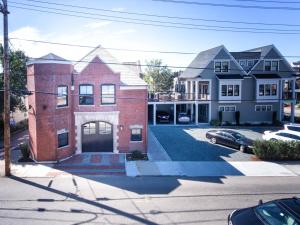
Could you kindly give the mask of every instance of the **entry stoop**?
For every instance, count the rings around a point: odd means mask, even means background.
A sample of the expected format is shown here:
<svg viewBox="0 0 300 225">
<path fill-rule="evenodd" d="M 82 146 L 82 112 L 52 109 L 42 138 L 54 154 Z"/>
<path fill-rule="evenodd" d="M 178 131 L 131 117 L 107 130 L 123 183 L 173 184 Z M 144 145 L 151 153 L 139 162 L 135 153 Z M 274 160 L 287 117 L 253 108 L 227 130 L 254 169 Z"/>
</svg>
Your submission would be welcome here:
<svg viewBox="0 0 300 225">
<path fill-rule="evenodd" d="M 61 162 L 54 165 L 54 169 L 60 170 L 71 174 L 78 175 L 126 175 L 125 163 L 125 159 L 126 155 L 124 154 L 110 153 L 83 153 L 81 154 L 72 156 L 72 157 L 66 160 Z"/>
</svg>

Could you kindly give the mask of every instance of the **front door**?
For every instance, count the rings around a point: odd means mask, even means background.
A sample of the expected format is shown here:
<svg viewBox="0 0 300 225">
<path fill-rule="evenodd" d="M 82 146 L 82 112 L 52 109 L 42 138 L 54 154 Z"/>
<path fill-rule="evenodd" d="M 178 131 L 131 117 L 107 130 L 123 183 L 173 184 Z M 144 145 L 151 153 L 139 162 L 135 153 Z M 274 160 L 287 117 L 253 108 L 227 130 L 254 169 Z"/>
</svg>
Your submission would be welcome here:
<svg viewBox="0 0 300 225">
<path fill-rule="evenodd" d="M 106 122 L 100 121 L 92 121 L 94 122 L 89 122 L 82 125 L 82 152 L 112 152 L 113 150 L 113 128 L 111 124 Z"/>
</svg>

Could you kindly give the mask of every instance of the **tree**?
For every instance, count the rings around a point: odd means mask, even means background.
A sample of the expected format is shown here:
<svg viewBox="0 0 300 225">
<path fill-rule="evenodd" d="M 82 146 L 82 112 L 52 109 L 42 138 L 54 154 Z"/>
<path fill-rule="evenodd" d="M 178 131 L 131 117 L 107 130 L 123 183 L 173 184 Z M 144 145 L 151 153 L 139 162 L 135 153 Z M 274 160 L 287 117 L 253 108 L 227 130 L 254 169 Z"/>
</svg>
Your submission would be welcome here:
<svg viewBox="0 0 300 225">
<path fill-rule="evenodd" d="M 172 71 L 166 66 L 162 66 L 162 60 L 158 59 L 153 59 L 149 61 L 151 62 L 146 62 L 147 66 L 144 77 L 144 79 L 149 86 L 149 90 L 152 92 L 161 92 L 168 91 L 172 88 L 173 84 L 173 76 L 174 78 Z"/>
<path fill-rule="evenodd" d="M 11 105 L 10 110 L 14 112 L 17 108 L 18 109 L 22 111 L 25 111 L 26 109 L 24 102 L 24 91 L 22 90 L 26 90 L 27 76 L 26 61 L 27 63 L 28 58 L 23 51 L 19 50 L 15 51 L 10 51 L 9 53 L 10 61 L 9 59 L 10 73 L 10 88 L 11 92 L 10 93 L 11 98 L 10 96 Z M 3 75 L 3 71 L 1 71 L 0 76 L 0 111 L 2 116 L 3 110 L 4 100 L 3 95 L 3 91 L 4 85 L 3 81 L 4 76 Z M 1 66 L 3 69 L 3 47 L 0 43 L 0 60 Z"/>
</svg>

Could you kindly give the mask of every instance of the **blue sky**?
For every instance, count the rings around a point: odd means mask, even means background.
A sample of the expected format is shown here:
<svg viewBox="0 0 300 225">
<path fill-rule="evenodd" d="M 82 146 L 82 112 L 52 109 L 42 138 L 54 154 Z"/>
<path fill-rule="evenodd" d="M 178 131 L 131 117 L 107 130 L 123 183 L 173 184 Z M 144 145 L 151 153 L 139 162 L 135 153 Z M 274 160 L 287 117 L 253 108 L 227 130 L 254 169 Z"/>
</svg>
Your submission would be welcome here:
<svg viewBox="0 0 300 225">
<path fill-rule="evenodd" d="M 231 51 L 239 51 L 270 44 L 276 45 L 283 55 L 300 55 L 300 34 L 294 35 L 263 34 L 239 33 L 169 28 L 114 22 L 103 20 L 78 18 L 37 12 L 14 8 L 13 6 L 30 7 L 18 4 L 22 3 L 49 7 L 62 8 L 58 5 L 47 5 L 40 3 L 23 0 L 15 0 L 16 4 L 9 0 L 9 25 L 10 37 L 14 37 L 64 43 L 96 46 L 100 44 L 104 47 L 153 50 L 166 51 L 199 52 L 223 44 Z M 63 4 L 80 5 L 87 7 L 152 14 L 222 20 L 275 23 L 300 24 L 299 17 L 300 10 L 271 10 L 231 8 L 177 4 L 159 2 L 148 0 L 113 0 L 109 1 L 93 0 L 64 0 Z M 78 60 L 91 50 L 87 48 L 65 47 L 61 46 L 40 44 L 14 40 L 10 40 L 15 48 L 24 50 L 30 57 L 38 57 L 51 52 L 72 60 Z M 196 55 L 185 55 L 112 51 L 110 52 L 122 61 L 132 61 L 141 60 L 142 65 L 147 60 L 154 58 L 161 58 L 165 64 L 179 66 L 187 66 Z M 226 26 L 263 28 L 286 29 L 300 30 L 300 26 L 296 27 L 268 26 L 249 25 L 168 19 L 163 19 L 97 11 L 89 11 L 85 9 L 67 7 L 63 9 L 82 11 L 99 14 L 121 16 L 142 19 L 147 19 L 196 24 Z M 244 2 L 229 0 L 225 4 L 236 4 L 270 6 L 285 6 L 300 7 L 300 3 L 291 4 Z M 224 3 L 224 1 L 194 0 L 200 2 Z M 300 60 L 300 58 L 288 58 L 289 61 Z M 62 3 L 62 1 L 47 0 L 50 2 Z"/>
</svg>

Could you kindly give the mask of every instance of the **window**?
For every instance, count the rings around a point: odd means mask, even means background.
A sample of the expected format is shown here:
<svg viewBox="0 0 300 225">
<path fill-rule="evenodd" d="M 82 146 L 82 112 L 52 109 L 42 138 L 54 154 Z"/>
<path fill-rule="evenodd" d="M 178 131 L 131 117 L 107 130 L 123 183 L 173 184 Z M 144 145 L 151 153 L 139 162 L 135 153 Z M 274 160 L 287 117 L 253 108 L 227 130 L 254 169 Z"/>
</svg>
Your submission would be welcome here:
<svg viewBox="0 0 300 225">
<path fill-rule="evenodd" d="M 93 85 L 80 85 L 79 88 L 79 104 L 82 105 L 93 105 L 94 103 L 93 89 Z"/>
<path fill-rule="evenodd" d="M 260 84 L 259 87 L 259 96 L 276 96 L 277 94 L 277 84 Z"/>
<path fill-rule="evenodd" d="M 58 148 L 65 147 L 63 146 L 68 146 L 69 142 L 68 137 L 68 131 L 64 130 L 66 131 L 60 132 L 62 133 L 58 133 Z"/>
<path fill-rule="evenodd" d="M 63 85 L 61 85 L 57 87 L 57 107 L 64 107 L 68 106 L 68 87 Z"/>
<path fill-rule="evenodd" d="M 243 67 L 243 69 L 246 65 L 246 60 L 240 60 L 239 62 L 241 67 Z"/>
<path fill-rule="evenodd" d="M 215 72 L 221 72 L 221 62 L 219 61 L 217 62 L 215 62 Z"/>
<path fill-rule="evenodd" d="M 226 112 L 235 112 L 236 110 L 236 106 L 232 105 L 228 105 L 230 106 L 219 106 L 219 111 Z"/>
<path fill-rule="evenodd" d="M 234 85 L 234 96 L 239 96 L 239 87 L 241 86 L 237 85 Z"/>
<path fill-rule="evenodd" d="M 112 130 L 112 125 L 108 123 L 104 122 L 99 122 L 99 134 L 111 134 Z"/>
<path fill-rule="evenodd" d="M 260 112 L 272 111 L 272 105 L 256 105 L 255 107 L 255 111 Z"/>
<path fill-rule="evenodd" d="M 223 85 L 221 86 L 222 92 L 222 96 L 227 96 L 227 85 Z"/>
<path fill-rule="evenodd" d="M 215 72 L 228 72 L 229 70 L 229 61 L 215 61 L 214 68 L 215 66 Z"/>
<path fill-rule="evenodd" d="M 131 139 L 129 140 L 134 141 L 142 141 L 142 129 L 140 128 L 135 128 L 131 129 Z"/>
<path fill-rule="evenodd" d="M 89 122 L 91 123 L 84 124 L 83 127 L 83 134 L 85 135 L 89 135 L 96 134 L 96 123 L 94 122 Z"/>
<path fill-rule="evenodd" d="M 104 84 L 102 85 L 101 86 L 101 104 L 114 104 L 115 102 L 115 85 L 111 84 Z"/>
<path fill-rule="evenodd" d="M 253 67 L 254 65 L 254 60 L 248 60 L 247 63 L 248 68 L 249 67 Z"/>
<path fill-rule="evenodd" d="M 240 96 L 240 85 L 222 85 L 221 88 L 222 96 Z"/>
<path fill-rule="evenodd" d="M 277 60 L 265 60 L 264 64 L 265 62 L 264 67 L 265 71 L 279 71 L 279 61 Z"/>
<path fill-rule="evenodd" d="M 271 61 L 265 61 L 265 66 L 264 64 L 265 71 L 271 71 Z"/>
<path fill-rule="evenodd" d="M 286 127 L 288 130 L 300 132 L 300 127 L 296 126 L 286 126 Z"/>
</svg>

